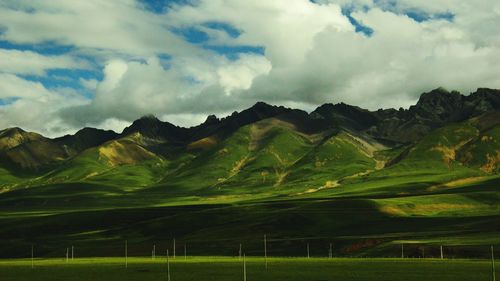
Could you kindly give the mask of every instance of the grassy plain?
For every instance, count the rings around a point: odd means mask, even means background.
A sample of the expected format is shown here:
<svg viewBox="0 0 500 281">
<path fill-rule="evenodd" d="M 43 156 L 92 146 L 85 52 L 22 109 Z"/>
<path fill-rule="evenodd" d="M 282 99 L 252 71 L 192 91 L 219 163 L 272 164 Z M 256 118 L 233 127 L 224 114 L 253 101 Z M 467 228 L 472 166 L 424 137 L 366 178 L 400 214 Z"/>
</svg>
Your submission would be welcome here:
<svg viewBox="0 0 500 281">
<path fill-rule="evenodd" d="M 274 281 L 278 280 L 297 281 L 309 280 L 314 281 L 324 280 L 363 281 L 377 280 L 394 281 L 417 281 L 426 280 L 455 281 L 476 281 L 491 280 L 491 263 L 487 260 L 392 259 L 354 259 L 336 258 L 332 259 L 320 258 L 269 258 L 267 271 L 263 258 L 250 257 L 246 259 L 247 271 L 247 280 Z M 134 281 L 139 280 L 167 280 L 167 266 L 165 257 L 157 257 L 154 261 L 150 258 L 128 258 L 128 265 L 126 269 L 124 258 L 98 258 L 76 259 L 67 263 L 62 259 L 55 259 L 35 260 L 33 269 L 30 260 L 0 260 L 0 276 L 2 281 L 21 280 L 55 281 L 64 280 L 103 280 L 107 281 L 120 280 Z M 175 281 L 201 280 L 208 281 L 226 281 L 243 280 L 243 262 L 237 258 L 223 257 L 188 257 L 186 261 L 178 256 L 177 259 L 170 259 L 170 280 Z"/>
</svg>

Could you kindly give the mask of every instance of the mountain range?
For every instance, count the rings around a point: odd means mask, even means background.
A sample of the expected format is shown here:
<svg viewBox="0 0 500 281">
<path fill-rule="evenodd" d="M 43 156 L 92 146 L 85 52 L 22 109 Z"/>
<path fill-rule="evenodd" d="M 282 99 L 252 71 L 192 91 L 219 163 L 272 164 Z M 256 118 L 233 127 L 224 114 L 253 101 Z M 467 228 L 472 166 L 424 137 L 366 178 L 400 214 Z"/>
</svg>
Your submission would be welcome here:
<svg viewBox="0 0 500 281">
<path fill-rule="evenodd" d="M 10 128 L 0 131 L 0 157 L 4 169 L 14 175 L 22 175 L 19 180 L 26 179 L 30 175 L 43 176 L 48 180 L 58 181 L 57 175 L 64 172 L 67 165 L 85 159 L 108 169 L 119 169 L 123 165 L 133 165 L 151 161 L 163 166 L 163 176 L 170 175 L 176 176 L 179 172 L 178 167 L 193 164 L 203 158 L 207 164 L 218 156 L 212 152 L 228 151 L 228 157 L 234 157 L 236 161 L 226 168 L 226 177 L 236 168 L 243 170 L 257 160 L 259 154 L 268 154 L 274 163 L 270 166 L 262 166 L 260 172 L 274 173 L 276 169 L 286 171 L 297 168 L 297 163 L 301 163 L 335 140 L 341 138 L 360 157 L 366 157 L 371 161 L 377 161 L 376 152 L 398 149 L 401 153 L 390 159 L 384 160 L 386 166 L 402 161 L 418 143 L 436 129 L 463 122 L 463 126 L 474 126 L 474 136 L 464 136 L 458 147 L 447 147 L 446 152 L 456 154 L 452 161 L 491 172 L 498 172 L 498 166 L 485 160 L 493 158 L 498 161 L 495 151 L 499 148 L 492 145 L 491 150 L 481 150 L 486 155 L 477 155 L 482 161 L 465 157 L 474 142 L 480 140 L 482 133 L 491 130 L 495 131 L 500 107 L 500 91 L 482 88 L 466 97 L 455 91 L 449 92 L 440 88 L 430 92 L 422 94 L 417 104 L 407 109 L 390 109 L 371 111 L 342 103 L 336 104 L 325 104 L 310 113 L 301 110 L 269 105 L 260 101 L 248 109 L 220 119 L 213 115 L 208 116 L 205 122 L 195 127 L 183 128 L 159 120 L 153 116 L 145 116 L 135 121 L 120 133 L 92 128 L 83 128 L 75 134 L 52 139 L 17 128 Z M 289 149 L 300 149 L 289 159 L 285 159 L 292 151 L 285 151 L 280 155 L 279 141 L 285 141 L 295 139 Z M 101 174 L 102 170 L 89 168 L 89 174 L 83 174 L 70 180 L 91 179 Z M 236 155 L 225 146 L 233 143 L 241 146 L 236 150 L 245 150 L 242 155 Z M 446 158 L 445 151 L 435 150 Z M 443 144 L 438 141 L 434 145 L 438 147 Z M 213 159 L 206 159 L 210 153 Z"/>
<path fill-rule="evenodd" d="M 163 213 L 170 206 L 205 206 L 211 213 L 214 203 L 226 207 L 241 204 L 259 213 L 278 204 L 268 202 L 309 202 L 321 205 L 319 199 L 354 204 L 342 207 L 356 213 L 360 204 L 371 210 L 373 216 L 390 220 L 413 217 L 464 217 L 463 221 L 444 223 L 458 236 L 463 223 L 467 223 L 467 233 L 473 226 L 470 217 L 481 216 L 481 221 L 498 221 L 500 196 L 494 188 L 499 181 L 500 139 L 500 90 L 481 88 L 467 96 L 439 88 L 423 94 L 416 104 L 406 109 L 381 109 L 373 111 L 342 103 L 322 105 L 310 112 L 259 102 L 247 109 L 222 118 L 211 115 L 200 125 L 188 128 L 161 121 L 153 116 L 145 116 L 135 121 L 120 133 L 85 127 L 73 135 L 51 138 L 17 128 L 0 130 L 0 238 L 7 239 L 18 235 L 20 244 L 42 238 L 49 244 L 56 244 L 54 233 L 48 233 L 54 217 L 67 221 L 77 213 L 88 215 L 91 209 L 97 217 L 110 216 L 111 210 L 151 208 L 164 215 L 141 217 L 125 221 L 112 219 L 108 230 L 103 230 L 103 225 L 86 222 L 63 231 L 56 231 L 59 240 L 83 241 L 102 233 L 105 237 L 126 233 L 145 243 L 158 238 L 154 230 L 159 219 L 170 220 L 169 225 L 182 223 Z M 265 216 L 254 217 L 251 224 L 265 230 L 272 230 L 279 236 L 308 236 L 335 232 L 335 236 L 350 237 L 345 249 L 349 249 L 360 224 L 374 222 L 355 214 L 352 223 L 358 224 L 349 231 L 332 226 L 304 231 L 293 230 L 286 205 L 272 218 Z M 423 234 L 415 234 L 399 221 L 379 232 L 370 230 L 362 234 L 394 235 L 385 242 L 402 238 L 398 233 L 407 231 L 421 238 Z M 202 236 L 214 237 L 228 229 L 239 229 L 239 238 L 249 236 L 241 230 L 247 226 L 234 222 L 228 226 L 226 221 Z M 230 215 L 217 209 L 211 219 L 217 221 L 219 217 L 233 218 L 245 216 L 240 209 L 232 210 Z M 194 240 L 202 237 L 196 231 L 178 230 L 177 237 Z M 297 220 L 315 225 L 328 219 L 316 214 Z M 186 211 L 187 220 L 197 221 L 201 229 L 209 227 L 198 216 Z M 495 237 L 499 230 L 482 227 L 471 235 L 490 233 L 489 238 Z M 425 233 L 444 231 L 430 224 Z M 290 203 L 298 214 L 304 203 Z M 269 225 L 278 221 L 287 225 L 276 229 Z M 92 233 L 82 238 L 75 238 L 76 232 Z M 266 202 L 266 207 L 255 207 L 255 202 Z M 41 221 L 33 219 L 32 214 L 45 217 Z M 335 214 L 337 205 L 328 207 Z M 19 220 L 12 226 L 13 217 Z M 15 246 L 4 245 L 9 250 Z"/>
</svg>

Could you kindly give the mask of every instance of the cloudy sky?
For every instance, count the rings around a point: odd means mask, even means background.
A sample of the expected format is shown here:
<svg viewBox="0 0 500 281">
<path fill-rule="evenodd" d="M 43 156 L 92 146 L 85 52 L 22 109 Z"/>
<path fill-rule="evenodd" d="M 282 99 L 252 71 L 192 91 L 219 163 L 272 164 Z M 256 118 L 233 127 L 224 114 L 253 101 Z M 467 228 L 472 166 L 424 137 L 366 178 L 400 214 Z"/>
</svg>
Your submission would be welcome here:
<svg viewBox="0 0 500 281">
<path fill-rule="evenodd" d="M 133 120 L 150 113 L 175 124 L 188 126 L 203 122 L 207 114 L 225 115 L 250 106 L 258 100 L 310 110 L 325 102 L 345 102 L 371 109 L 408 106 L 416 101 L 420 93 L 442 86 L 448 89 L 456 89 L 467 94 L 479 87 L 500 88 L 500 2 L 496 0 L 441 0 L 437 1 L 405 0 L 149 0 L 0 0 L 0 128 L 15 126 L 53 136 L 71 133 L 84 126 L 92 126 L 120 131 Z"/>
</svg>

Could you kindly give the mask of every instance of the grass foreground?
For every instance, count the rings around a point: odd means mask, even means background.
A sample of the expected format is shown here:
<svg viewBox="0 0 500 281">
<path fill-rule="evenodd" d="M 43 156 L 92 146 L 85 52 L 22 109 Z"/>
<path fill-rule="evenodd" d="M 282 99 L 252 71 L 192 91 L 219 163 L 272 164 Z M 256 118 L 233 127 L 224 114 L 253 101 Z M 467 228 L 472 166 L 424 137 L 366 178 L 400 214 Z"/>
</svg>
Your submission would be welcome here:
<svg viewBox="0 0 500 281">
<path fill-rule="evenodd" d="M 247 280 L 271 281 L 284 280 L 295 281 L 360 280 L 367 281 L 371 280 L 402 281 L 440 280 L 469 281 L 492 280 L 491 262 L 487 260 L 443 259 L 380 259 L 358 258 L 268 258 L 266 270 L 264 258 L 251 257 L 246 259 Z M 2 281 L 19 280 L 49 280 L 53 281 L 62 280 L 167 280 L 167 263 L 165 257 L 157 257 L 154 261 L 150 258 L 134 258 L 127 258 L 127 267 L 124 258 L 81 258 L 67 262 L 63 259 L 35 259 L 33 265 L 31 259 L 0 260 L 0 277 Z M 174 281 L 201 280 L 210 281 L 243 280 L 243 261 L 237 258 L 225 257 L 178 257 L 170 260 L 170 280 Z"/>
</svg>

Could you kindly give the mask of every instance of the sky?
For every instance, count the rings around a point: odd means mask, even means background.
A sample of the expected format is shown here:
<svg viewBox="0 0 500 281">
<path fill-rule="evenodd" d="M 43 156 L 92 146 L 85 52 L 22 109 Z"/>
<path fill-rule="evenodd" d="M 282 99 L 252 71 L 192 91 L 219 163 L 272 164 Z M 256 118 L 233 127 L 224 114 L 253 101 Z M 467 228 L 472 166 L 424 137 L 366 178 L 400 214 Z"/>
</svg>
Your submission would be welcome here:
<svg viewBox="0 0 500 281">
<path fill-rule="evenodd" d="M 217 0 L 0 0 L 0 128 L 17 126 L 53 137 L 75 132 L 86 126 L 120 131 L 140 116 L 153 114 L 162 120 L 183 126 L 191 126 L 203 122 L 209 114 L 224 116 L 249 107 L 259 101 L 311 111 L 320 104 L 343 102 L 370 109 L 407 107 L 415 103 L 421 93 L 440 87 L 468 94 L 479 87 L 500 88 L 500 2 L 496 0 L 445 0 L 433 1 L 411 0 Z"/>
</svg>

